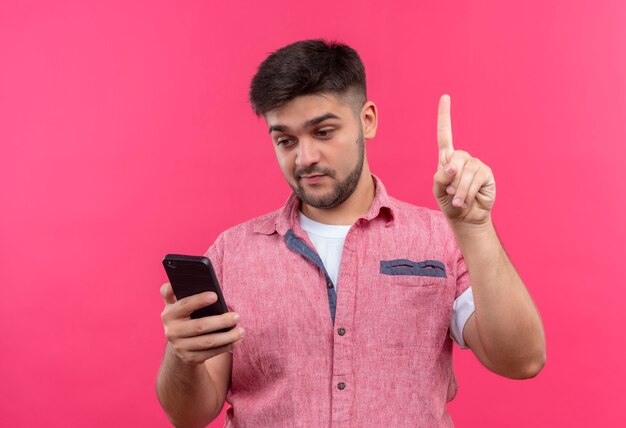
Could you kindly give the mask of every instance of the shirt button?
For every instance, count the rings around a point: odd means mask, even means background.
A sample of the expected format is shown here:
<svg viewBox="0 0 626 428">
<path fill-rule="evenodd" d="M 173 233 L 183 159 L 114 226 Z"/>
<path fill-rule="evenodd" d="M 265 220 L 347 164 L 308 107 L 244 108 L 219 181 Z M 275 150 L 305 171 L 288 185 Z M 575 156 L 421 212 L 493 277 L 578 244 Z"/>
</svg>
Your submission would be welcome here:
<svg viewBox="0 0 626 428">
<path fill-rule="evenodd" d="M 339 382 L 337 385 L 337 387 L 340 391 L 341 390 L 345 389 L 346 385 L 347 384 L 343 382 Z"/>
<path fill-rule="evenodd" d="M 340 336 L 344 336 L 346 332 L 345 327 L 344 329 L 343 327 L 338 329 L 338 333 Z"/>
</svg>

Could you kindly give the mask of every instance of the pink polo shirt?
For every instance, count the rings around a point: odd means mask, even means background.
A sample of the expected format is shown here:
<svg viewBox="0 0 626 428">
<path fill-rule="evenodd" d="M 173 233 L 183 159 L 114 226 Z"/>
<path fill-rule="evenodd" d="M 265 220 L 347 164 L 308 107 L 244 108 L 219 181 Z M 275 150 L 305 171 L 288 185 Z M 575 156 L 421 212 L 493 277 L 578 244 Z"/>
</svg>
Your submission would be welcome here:
<svg viewBox="0 0 626 428">
<path fill-rule="evenodd" d="M 457 385 L 452 366 L 452 343 L 449 332 L 453 301 L 470 286 L 464 261 L 445 218 L 440 212 L 411 205 L 388 196 L 381 181 L 373 176 L 377 188 L 370 211 L 352 226 L 345 239 L 338 280 L 341 288 L 337 294 L 307 234 L 299 225 L 299 199 L 293 194 L 281 209 L 234 227 L 222 233 L 206 253 L 214 266 L 229 308 L 239 313 L 246 335 L 241 345 L 233 351 L 231 383 L 226 399 L 231 405 L 224 425 L 228 427 L 277 427 L 452 426 L 452 421 L 444 406 L 456 395 Z"/>
</svg>

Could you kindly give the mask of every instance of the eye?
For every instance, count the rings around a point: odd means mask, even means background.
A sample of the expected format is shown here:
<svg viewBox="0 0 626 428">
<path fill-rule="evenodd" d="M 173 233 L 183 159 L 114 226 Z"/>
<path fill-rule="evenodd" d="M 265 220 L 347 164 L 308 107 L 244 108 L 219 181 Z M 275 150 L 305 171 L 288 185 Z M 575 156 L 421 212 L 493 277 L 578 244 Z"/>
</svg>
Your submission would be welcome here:
<svg viewBox="0 0 626 428">
<path fill-rule="evenodd" d="M 322 138 L 326 138 L 331 136 L 335 129 L 329 128 L 326 129 L 321 129 L 316 132 L 316 136 L 317 135 Z"/>
<path fill-rule="evenodd" d="M 292 144 L 293 140 L 292 138 L 278 138 L 280 139 L 276 140 L 276 144 L 279 146 L 288 146 Z"/>
</svg>

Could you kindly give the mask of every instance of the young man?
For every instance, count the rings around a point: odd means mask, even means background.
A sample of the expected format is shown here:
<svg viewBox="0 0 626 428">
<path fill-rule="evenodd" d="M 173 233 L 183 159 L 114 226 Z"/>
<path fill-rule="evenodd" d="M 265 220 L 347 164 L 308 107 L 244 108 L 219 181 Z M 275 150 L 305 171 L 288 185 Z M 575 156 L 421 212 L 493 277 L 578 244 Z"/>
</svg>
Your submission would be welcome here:
<svg viewBox="0 0 626 428">
<path fill-rule="evenodd" d="M 438 122 L 439 167 L 434 175 L 434 190 L 441 212 L 413 206 L 390 197 L 379 179 L 370 173 L 364 141 L 375 137 L 377 125 L 377 106 L 366 98 L 365 70 L 357 53 L 345 45 L 315 40 L 294 43 L 273 53 L 262 63 L 251 84 L 250 97 L 255 113 L 266 120 L 280 167 L 293 193 L 282 209 L 224 231 L 208 251 L 232 313 L 192 320 L 188 314 L 217 300 L 213 292 L 176 300 L 168 283 L 161 290 L 166 305 L 162 317 L 168 342 L 157 383 L 158 397 L 173 423 L 180 426 L 204 426 L 218 415 L 226 399 L 233 406 L 227 413 L 226 426 L 452 426 L 444 405 L 455 397 L 457 385 L 452 368 L 452 337 L 460 346 L 470 348 L 485 367 L 503 376 L 520 379 L 536 376 L 545 363 L 545 342 L 541 320 L 526 289 L 497 238 L 490 215 L 495 198 L 495 182 L 491 170 L 478 159 L 452 147 L 449 96 L 440 98 Z M 236 325 L 227 334 L 214 331 Z"/>
</svg>

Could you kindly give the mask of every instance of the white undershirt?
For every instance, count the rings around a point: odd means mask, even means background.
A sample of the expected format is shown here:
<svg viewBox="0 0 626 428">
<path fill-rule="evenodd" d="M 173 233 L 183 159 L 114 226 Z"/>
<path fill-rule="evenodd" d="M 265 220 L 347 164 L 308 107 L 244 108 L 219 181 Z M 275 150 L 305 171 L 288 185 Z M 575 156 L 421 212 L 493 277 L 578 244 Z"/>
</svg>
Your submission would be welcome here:
<svg viewBox="0 0 626 428">
<path fill-rule="evenodd" d="M 343 247 L 346 236 L 351 226 L 333 225 L 322 224 L 307 217 L 300 211 L 300 222 L 302 229 L 306 231 L 311 241 L 315 247 L 322 261 L 327 272 L 334 284 L 335 292 L 338 290 L 338 284 L 339 270 Z M 466 322 L 475 310 L 473 296 L 471 288 L 470 287 L 456 299 L 453 304 L 452 316 L 450 326 L 450 337 L 463 349 L 468 349 L 463 340 L 462 332 Z"/>
</svg>

